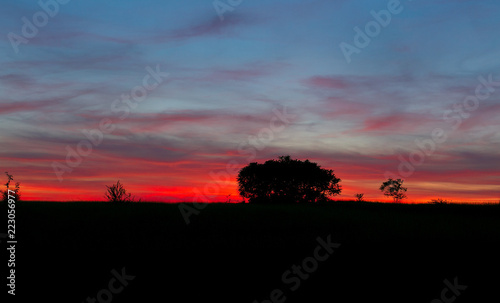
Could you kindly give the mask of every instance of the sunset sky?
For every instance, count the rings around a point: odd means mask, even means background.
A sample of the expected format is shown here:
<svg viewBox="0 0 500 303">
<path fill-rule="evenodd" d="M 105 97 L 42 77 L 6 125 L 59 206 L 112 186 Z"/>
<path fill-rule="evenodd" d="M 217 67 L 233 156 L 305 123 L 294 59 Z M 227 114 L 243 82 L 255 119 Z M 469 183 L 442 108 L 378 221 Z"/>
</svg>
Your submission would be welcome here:
<svg viewBox="0 0 500 303">
<path fill-rule="evenodd" d="M 500 2 L 495 0 L 476 1 L 458 0 L 374 1 L 321 0 L 211 1 L 110 0 L 106 1 L 44 0 L 45 10 L 35 1 L 10 1 L 2 3 L 0 26 L 2 30 L 0 65 L 0 172 L 9 171 L 20 184 L 24 200 L 104 200 L 105 186 L 120 180 L 131 193 L 144 200 L 167 201 L 190 201 L 198 194 L 204 194 L 212 201 L 239 200 L 235 172 L 250 162 L 261 162 L 287 154 L 294 158 L 316 162 L 342 179 L 343 192 L 338 199 L 351 199 L 357 193 L 364 193 L 367 200 L 386 200 L 377 188 L 389 176 L 405 179 L 409 201 L 425 201 L 437 197 L 457 201 L 500 201 Z"/>
</svg>

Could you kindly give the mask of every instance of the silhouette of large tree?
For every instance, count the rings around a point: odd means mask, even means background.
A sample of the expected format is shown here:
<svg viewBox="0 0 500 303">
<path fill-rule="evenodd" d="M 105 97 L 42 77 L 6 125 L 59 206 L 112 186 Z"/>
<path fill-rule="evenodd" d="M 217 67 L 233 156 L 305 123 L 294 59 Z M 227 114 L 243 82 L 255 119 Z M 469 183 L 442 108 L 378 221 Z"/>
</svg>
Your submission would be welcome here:
<svg viewBox="0 0 500 303">
<path fill-rule="evenodd" d="M 334 175 L 333 170 L 322 169 L 318 164 L 308 161 L 293 160 L 288 156 L 282 156 L 275 160 L 268 160 L 264 164 L 260 164 L 253 162 L 241 169 L 238 175 L 239 192 L 242 197 L 249 199 L 249 203 L 283 203 L 314 202 L 325 201 L 330 197 L 341 193 L 341 186 L 338 184 L 341 180 Z"/>
</svg>

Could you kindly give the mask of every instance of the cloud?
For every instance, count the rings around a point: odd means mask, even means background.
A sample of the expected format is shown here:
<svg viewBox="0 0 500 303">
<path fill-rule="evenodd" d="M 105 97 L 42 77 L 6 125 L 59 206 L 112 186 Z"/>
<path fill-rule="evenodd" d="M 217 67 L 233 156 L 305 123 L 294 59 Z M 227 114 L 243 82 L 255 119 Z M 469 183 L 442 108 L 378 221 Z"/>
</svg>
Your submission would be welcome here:
<svg viewBox="0 0 500 303">
<path fill-rule="evenodd" d="M 331 89 L 344 89 L 349 87 L 349 84 L 344 77 L 320 76 L 314 76 L 303 81 L 307 85 L 320 88 Z"/>
</svg>

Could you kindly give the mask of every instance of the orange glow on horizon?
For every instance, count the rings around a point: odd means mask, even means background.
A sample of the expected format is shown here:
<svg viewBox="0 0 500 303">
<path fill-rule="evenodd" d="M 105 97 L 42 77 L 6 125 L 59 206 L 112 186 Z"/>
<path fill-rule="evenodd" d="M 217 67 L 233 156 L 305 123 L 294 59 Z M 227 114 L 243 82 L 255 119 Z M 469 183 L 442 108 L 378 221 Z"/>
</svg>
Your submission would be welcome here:
<svg viewBox="0 0 500 303">
<path fill-rule="evenodd" d="M 203 188 L 183 187 L 185 186 L 173 187 L 151 186 L 144 192 L 137 194 L 137 190 L 129 190 L 138 201 L 139 197 L 143 202 L 163 202 L 167 203 L 186 202 L 225 202 L 229 200 L 232 203 L 241 202 L 243 199 L 236 190 L 228 188 L 220 191 L 214 195 L 203 195 Z M 65 202 L 88 201 L 105 201 L 104 193 L 106 191 L 102 190 L 102 195 L 90 194 L 78 194 L 70 189 L 63 189 L 55 187 L 46 188 L 40 187 L 21 187 L 21 197 L 23 201 L 48 201 Z M 461 197 L 451 196 L 434 196 L 428 195 L 413 198 L 410 194 L 408 199 L 404 199 L 399 203 L 406 204 L 417 204 L 426 203 L 436 199 L 442 199 L 452 203 L 499 203 L 499 199 L 491 198 L 469 199 Z M 377 195 L 365 195 L 363 200 L 369 202 L 374 202 L 393 203 L 393 199 L 379 194 Z M 356 201 L 354 195 L 342 194 L 331 198 L 335 201 Z M 350 192 L 361 192 L 350 188 Z"/>
<path fill-rule="evenodd" d="M 14 182 L 21 181 L 21 198 L 26 201 L 105 201 L 106 185 L 114 184 L 119 180 L 132 195 L 143 201 L 172 202 L 224 202 L 230 199 L 233 202 L 240 202 L 243 198 L 239 196 L 235 173 L 227 169 L 228 161 L 211 159 L 191 160 L 181 160 L 170 163 L 162 163 L 157 161 L 145 162 L 131 159 L 125 166 L 120 161 L 94 159 L 85 163 L 89 167 L 82 167 L 70 174 L 61 182 L 57 181 L 52 173 L 41 169 L 33 174 L 28 170 L 19 172 L 12 170 Z M 499 197 L 498 186 L 493 182 L 500 173 L 492 171 L 487 174 L 476 175 L 472 172 L 448 172 L 433 174 L 424 171 L 416 173 L 404 182 L 404 186 L 408 188 L 408 198 L 401 203 L 426 203 L 434 199 L 441 199 L 453 202 L 498 203 Z M 334 200 L 355 201 L 355 194 L 364 193 L 364 201 L 392 202 L 392 198 L 383 196 L 379 189 L 383 179 L 381 171 L 375 163 L 373 168 L 347 165 L 340 162 L 330 162 L 326 159 L 309 159 L 327 169 L 333 169 L 337 177 L 341 178 L 342 194 L 331 198 Z M 237 170 L 244 166 L 244 161 L 240 159 L 234 169 Z M 474 174 L 474 183 L 470 182 L 469 174 Z M 259 159 L 254 162 L 264 162 Z M 150 165 L 156 163 L 161 165 Z"/>
</svg>

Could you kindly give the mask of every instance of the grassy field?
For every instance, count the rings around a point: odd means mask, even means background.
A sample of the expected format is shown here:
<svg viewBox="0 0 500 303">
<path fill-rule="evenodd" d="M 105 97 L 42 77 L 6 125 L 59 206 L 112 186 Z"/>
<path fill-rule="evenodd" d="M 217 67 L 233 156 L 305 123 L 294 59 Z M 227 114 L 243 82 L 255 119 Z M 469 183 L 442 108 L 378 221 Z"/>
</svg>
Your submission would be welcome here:
<svg viewBox="0 0 500 303">
<path fill-rule="evenodd" d="M 485 299 L 495 301 L 500 297 L 498 272 L 500 261 L 500 207 L 496 205 L 418 205 L 347 202 L 311 205 L 284 205 L 210 204 L 198 214 L 190 217 L 190 224 L 185 223 L 177 204 L 143 203 L 120 204 L 80 202 L 64 203 L 34 202 L 18 202 L 16 211 L 18 245 L 16 254 L 18 299 L 27 294 L 35 294 L 44 302 L 83 302 L 88 297 L 96 297 L 100 290 L 108 288 L 112 269 L 119 271 L 124 267 L 127 274 L 136 277 L 120 292 L 113 295 L 112 302 L 249 302 L 269 302 L 273 290 L 283 294 L 274 302 L 430 302 L 441 297 L 445 279 L 468 287 L 457 295 L 449 290 L 445 296 L 456 296 L 456 302 L 480 302 Z M 319 244 L 317 237 L 340 244 L 325 261 L 316 260 L 316 267 L 311 261 Z M 310 272 L 294 273 L 292 265 L 304 266 L 303 261 L 308 259 Z"/>
</svg>

